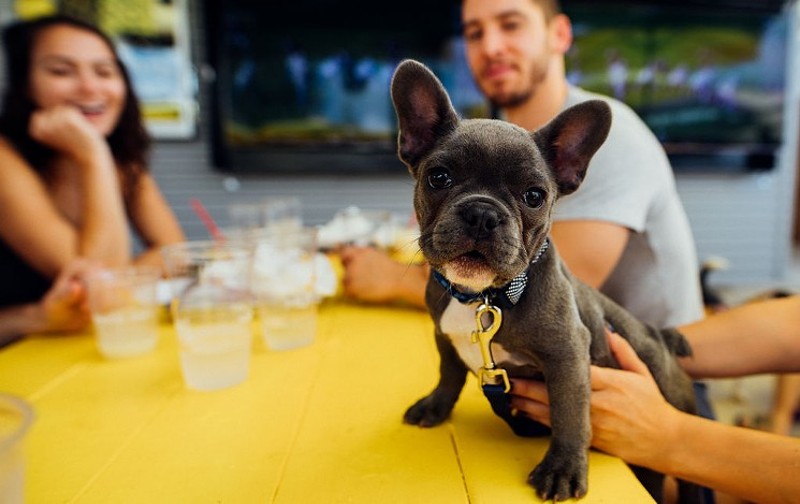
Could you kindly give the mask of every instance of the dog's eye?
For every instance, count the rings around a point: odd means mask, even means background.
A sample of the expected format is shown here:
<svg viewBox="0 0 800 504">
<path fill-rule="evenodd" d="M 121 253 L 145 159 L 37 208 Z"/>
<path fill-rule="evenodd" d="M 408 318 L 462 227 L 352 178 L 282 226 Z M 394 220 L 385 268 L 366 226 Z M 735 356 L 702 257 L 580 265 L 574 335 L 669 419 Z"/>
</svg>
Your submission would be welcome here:
<svg viewBox="0 0 800 504">
<path fill-rule="evenodd" d="M 523 198 L 526 204 L 527 205 L 532 208 L 537 208 L 541 207 L 545 200 L 545 193 L 540 189 L 534 188 L 530 188 L 523 194 Z"/>
<path fill-rule="evenodd" d="M 444 168 L 433 168 L 429 173 L 427 179 L 429 186 L 434 189 L 443 189 L 447 188 L 451 186 L 453 181 L 450 174 L 448 170 Z"/>
</svg>

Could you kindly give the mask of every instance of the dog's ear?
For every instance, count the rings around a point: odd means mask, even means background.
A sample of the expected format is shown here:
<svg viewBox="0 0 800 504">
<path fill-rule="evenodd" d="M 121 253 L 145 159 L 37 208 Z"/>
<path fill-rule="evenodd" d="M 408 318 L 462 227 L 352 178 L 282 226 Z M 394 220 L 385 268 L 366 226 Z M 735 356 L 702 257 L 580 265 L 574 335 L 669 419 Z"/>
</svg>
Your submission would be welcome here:
<svg viewBox="0 0 800 504">
<path fill-rule="evenodd" d="M 418 61 L 407 59 L 400 63 L 394 73 L 391 84 L 391 96 L 397 116 L 399 129 L 398 140 L 398 156 L 406 164 L 413 176 L 418 162 L 431 150 L 440 137 L 453 131 L 458 123 L 458 117 L 443 85 L 430 69 Z"/>
<path fill-rule="evenodd" d="M 556 177 L 560 195 L 570 194 L 578 188 L 584 179 L 591 158 L 606 139 L 611 125 L 611 109 L 603 100 L 591 100 L 573 106 L 563 111 L 544 127 L 532 134 L 542 154 Z"/>
</svg>

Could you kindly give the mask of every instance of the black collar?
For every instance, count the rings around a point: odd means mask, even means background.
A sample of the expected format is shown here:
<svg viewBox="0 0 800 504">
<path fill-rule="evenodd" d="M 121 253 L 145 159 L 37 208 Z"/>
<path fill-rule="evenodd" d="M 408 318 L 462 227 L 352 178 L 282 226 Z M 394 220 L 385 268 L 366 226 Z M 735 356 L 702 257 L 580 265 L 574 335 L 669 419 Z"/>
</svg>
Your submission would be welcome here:
<svg viewBox="0 0 800 504">
<path fill-rule="evenodd" d="M 470 293 L 460 291 L 438 271 L 433 270 L 433 276 L 442 287 L 455 299 L 464 304 L 469 304 L 478 301 L 483 301 L 487 300 L 493 304 L 503 308 L 510 308 L 514 306 L 522 296 L 527 285 L 527 275 L 529 267 L 515 277 L 508 283 L 503 286 L 495 288 L 489 288 L 480 292 Z M 530 264 L 536 263 L 547 249 L 549 245 L 549 237 L 542 245 Z"/>
</svg>

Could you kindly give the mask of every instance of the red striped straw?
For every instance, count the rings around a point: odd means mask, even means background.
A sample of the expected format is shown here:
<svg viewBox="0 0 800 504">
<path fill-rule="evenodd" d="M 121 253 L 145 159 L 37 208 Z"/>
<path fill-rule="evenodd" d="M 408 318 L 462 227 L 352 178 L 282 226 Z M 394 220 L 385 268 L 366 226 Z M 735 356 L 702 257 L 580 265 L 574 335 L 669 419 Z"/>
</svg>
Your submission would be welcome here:
<svg viewBox="0 0 800 504">
<path fill-rule="evenodd" d="M 213 239 L 220 242 L 224 241 L 224 237 L 220 231 L 216 223 L 210 214 L 200 200 L 196 198 L 191 198 L 190 201 L 193 209 L 207 229 Z"/>
</svg>

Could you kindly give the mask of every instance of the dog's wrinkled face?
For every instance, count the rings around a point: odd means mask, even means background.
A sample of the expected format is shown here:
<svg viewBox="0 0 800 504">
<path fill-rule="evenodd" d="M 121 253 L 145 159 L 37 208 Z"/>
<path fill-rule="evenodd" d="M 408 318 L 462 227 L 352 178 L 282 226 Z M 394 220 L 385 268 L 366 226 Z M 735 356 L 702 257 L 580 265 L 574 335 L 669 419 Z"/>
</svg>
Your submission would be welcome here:
<svg viewBox="0 0 800 504">
<path fill-rule="evenodd" d="M 505 284 L 525 268 L 544 240 L 549 230 L 550 214 L 559 189 L 551 178 L 547 176 L 544 160 L 527 132 L 508 123 L 488 120 L 463 121 L 452 134 L 445 137 L 417 167 L 415 206 L 421 229 L 420 244 L 427 261 L 452 282 L 475 291 L 481 291 L 487 287 Z"/>
<path fill-rule="evenodd" d="M 591 101 L 568 109 L 539 131 L 532 133 L 504 121 L 483 119 L 459 120 L 441 83 L 424 65 L 412 60 L 406 60 L 398 66 L 392 81 L 392 97 L 399 121 L 399 155 L 416 180 L 414 205 L 421 231 L 420 245 L 427 261 L 453 283 L 474 291 L 505 284 L 525 269 L 546 239 L 550 229 L 552 208 L 558 196 L 573 192 L 583 180 L 589 160 L 605 139 L 610 125 L 610 110 L 603 101 Z"/>
</svg>

